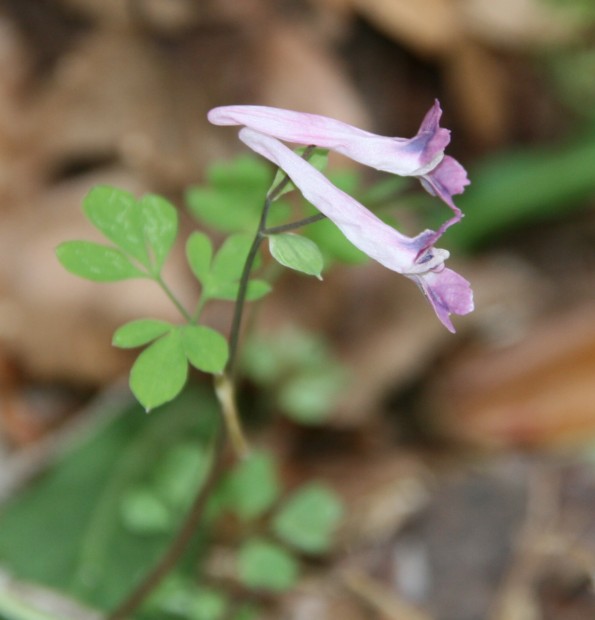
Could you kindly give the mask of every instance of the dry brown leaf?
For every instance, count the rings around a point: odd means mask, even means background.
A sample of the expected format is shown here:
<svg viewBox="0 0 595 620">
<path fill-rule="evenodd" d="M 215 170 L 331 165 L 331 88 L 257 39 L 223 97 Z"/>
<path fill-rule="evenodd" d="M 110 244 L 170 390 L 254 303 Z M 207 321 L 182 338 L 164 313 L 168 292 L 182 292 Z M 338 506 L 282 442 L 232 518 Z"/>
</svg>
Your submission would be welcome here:
<svg viewBox="0 0 595 620">
<path fill-rule="evenodd" d="M 433 56 L 443 54 L 454 46 L 461 35 L 458 19 L 456 5 L 452 0 L 399 0 L 351 0 L 352 4 L 360 14 L 367 18 L 381 31 L 410 47 L 422 56 Z"/>
<path fill-rule="evenodd" d="M 559 445 L 569 442 L 586 441 L 595 436 L 595 326 L 593 319 L 595 311 L 593 304 L 587 304 L 543 320 L 529 329 L 521 340 L 509 346 L 471 351 L 455 360 L 444 371 L 432 396 L 437 416 L 449 432 L 461 439 L 484 445 L 526 445 L 530 446 Z"/>
<path fill-rule="evenodd" d="M 459 5 L 460 16 L 469 35 L 480 40 L 485 44 L 496 44 L 503 47 L 521 49 L 544 45 L 548 46 L 565 41 L 575 32 L 578 25 L 570 16 L 570 12 L 558 10 L 549 3 L 538 0 L 500 0 L 496 3 L 492 0 L 460 0 Z"/>
</svg>

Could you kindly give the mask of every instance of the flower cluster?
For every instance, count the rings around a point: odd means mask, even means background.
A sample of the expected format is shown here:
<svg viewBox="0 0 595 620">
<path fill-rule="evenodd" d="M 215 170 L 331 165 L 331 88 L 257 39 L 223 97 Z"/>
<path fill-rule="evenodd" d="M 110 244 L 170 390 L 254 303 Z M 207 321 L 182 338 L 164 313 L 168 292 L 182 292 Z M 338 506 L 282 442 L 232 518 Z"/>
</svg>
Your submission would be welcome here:
<svg viewBox="0 0 595 620">
<path fill-rule="evenodd" d="M 441 321 L 450 331 L 455 331 L 450 318 L 451 314 L 465 315 L 473 310 L 473 298 L 469 283 L 462 276 L 444 266 L 449 254 L 446 250 L 434 248 L 434 244 L 447 228 L 461 219 L 462 214 L 451 199 L 453 195 L 461 193 L 468 182 L 465 170 L 455 159 L 443 153 L 450 140 L 450 132 L 438 125 L 442 111 L 437 101 L 423 120 L 416 136 L 410 139 L 379 136 L 327 117 L 262 106 L 227 106 L 210 110 L 208 118 L 215 125 L 241 125 L 240 138 L 252 149 L 275 164 L 287 174 L 309 202 L 330 219 L 356 247 L 386 267 L 411 279 L 421 288 Z M 303 145 L 311 145 L 328 148 L 374 168 L 403 176 L 417 176 L 426 190 L 442 199 L 455 214 L 436 231 L 426 230 L 415 237 L 407 237 L 383 222 L 364 206 L 330 182 L 325 176 L 283 144 L 280 140 Z"/>
</svg>

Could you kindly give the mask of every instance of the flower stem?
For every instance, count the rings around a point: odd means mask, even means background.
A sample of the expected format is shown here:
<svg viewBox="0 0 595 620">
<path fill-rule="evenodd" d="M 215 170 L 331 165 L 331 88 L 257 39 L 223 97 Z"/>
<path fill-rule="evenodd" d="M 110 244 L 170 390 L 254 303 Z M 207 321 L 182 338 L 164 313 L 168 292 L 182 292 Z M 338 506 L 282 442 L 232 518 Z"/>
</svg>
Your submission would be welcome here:
<svg viewBox="0 0 595 620">
<path fill-rule="evenodd" d="M 233 382 L 226 373 L 221 375 L 216 375 L 214 379 L 215 392 L 220 404 L 223 417 L 231 445 L 235 454 L 238 458 L 243 459 L 249 455 L 250 449 L 242 428 L 239 414 L 235 399 Z"/>
<path fill-rule="evenodd" d="M 295 230 L 327 218 L 322 212 L 302 219 L 283 225 L 267 228 L 262 233 L 266 235 L 271 235 L 278 234 Z"/>
</svg>

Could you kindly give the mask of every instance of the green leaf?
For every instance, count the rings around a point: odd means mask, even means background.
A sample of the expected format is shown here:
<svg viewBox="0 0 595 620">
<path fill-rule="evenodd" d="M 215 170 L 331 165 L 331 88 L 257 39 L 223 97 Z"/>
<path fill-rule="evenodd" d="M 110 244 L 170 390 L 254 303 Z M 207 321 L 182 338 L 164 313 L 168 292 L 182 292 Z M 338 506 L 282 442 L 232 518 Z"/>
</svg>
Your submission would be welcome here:
<svg viewBox="0 0 595 620">
<path fill-rule="evenodd" d="M 210 270 L 213 251 L 211 242 L 208 236 L 200 232 L 193 232 L 187 240 L 186 249 L 186 254 L 188 262 L 192 272 L 199 282 L 203 283 L 207 280 Z"/>
<path fill-rule="evenodd" d="M 205 478 L 208 471 L 210 460 L 210 453 L 199 443 L 179 443 L 166 452 L 159 460 L 155 473 L 153 487 L 157 496 L 166 502 L 168 506 L 175 508 L 177 513 L 186 509 L 192 500 L 201 481 Z"/>
<path fill-rule="evenodd" d="M 289 553 L 279 546 L 262 539 L 255 538 L 246 541 L 239 551 L 238 560 L 238 575 L 241 582 L 251 589 L 275 592 L 283 592 L 293 587 L 297 581 L 299 569 L 296 561 Z"/>
<path fill-rule="evenodd" d="M 257 518 L 270 508 L 278 498 L 280 491 L 275 462 L 269 454 L 262 452 L 254 452 L 234 469 L 226 482 L 224 491 L 225 497 L 224 501 L 242 520 L 249 520 Z"/>
<path fill-rule="evenodd" d="M 249 301 L 255 301 L 260 299 L 268 294 L 272 290 L 272 286 L 267 282 L 263 280 L 257 279 L 249 280 L 246 298 Z"/>
<path fill-rule="evenodd" d="M 169 510 L 150 488 L 140 487 L 130 489 L 122 499 L 121 506 L 121 514 L 125 525 L 132 531 L 139 534 L 153 534 L 166 532 L 170 531 L 172 524 L 172 519 Z"/>
<path fill-rule="evenodd" d="M 97 282 L 114 282 L 134 278 L 143 278 L 147 275 L 133 265 L 123 252 L 115 248 L 92 242 L 82 241 L 69 241 L 59 245 L 56 250 L 57 257 L 61 264 L 70 272 L 80 277 Z"/>
<path fill-rule="evenodd" d="M 184 352 L 189 362 L 196 368 L 201 371 L 215 374 L 223 371 L 227 362 L 228 356 L 228 345 L 226 339 L 218 332 L 205 326 L 184 326 L 181 330 L 181 335 Z"/>
<path fill-rule="evenodd" d="M 270 167 L 260 159 L 251 155 L 243 155 L 232 161 L 213 164 L 207 171 L 207 186 L 189 188 L 186 197 L 189 209 L 197 218 L 211 227 L 224 232 L 234 232 L 252 230 L 256 227 L 271 177 Z"/>
<path fill-rule="evenodd" d="M 193 592 L 188 602 L 189 604 L 185 616 L 190 620 L 223 620 L 229 603 L 226 597 L 218 591 L 203 586 Z"/>
<path fill-rule="evenodd" d="M 96 403 L 98 418 L 87 429 L 49 462 L 43 476 L 35 477 L 17 493 L 4 499 L 0 516 L 0 558 L 3 568 L 17 579 L 36 583 L 65 593 L 98 609 L 115 608 L 138 583 L 138 578 L 159 560 L 171 535 L 138 536 L 124 526 L 121 513 L 122 501 L 130 489 L 144 486 L 159 463 L 162 450 L 179 442 L 202 444 L 210 443 L 220 418 L 218 407 L 211 390 L 194 385 L 156 415 L 145 416 L 138 405 L 116 399 Z M 204 527 L 196 535 L 196 553 L 200 555 L 210 539 Z M 0 617 L 13 620 L 7 609 L 0 599 Z M 185 516 L 180 512 L 172 512 L 172 525 L 176 526 Z M 190 572 L 196 565 L 190 562 L 183 571 Z M 57 614 L 61 620 L 71 616 Z M 161 620 L 170 616 L 156 615 Z"/>
<path fill-rule="evenodd" d="M 289 417 L 303 424 L 316 424 L 325 420 L 330 413 L 335 403 L 347 384 L 346 372 L 342 367 L 334 365 L 330 359 L 328 363 L 324 368 L 317 369 L 312 368 L 288 379 L 279 389 L 278 399 L 283 411 Z"/>
<path fill-rule="evenodd" d="M 317 245 L 311 240 L 301 236 L 290 233 L 288 234 L 271 235 L 269 238 L 269 246 L 271 254 L 280 264 L 308 275 L 313 275 L 322 280 L 321 274 L 324 264 L 322 255 Z"/>
<path fill-rule="evenodd" d="M 130 387 L 135 396 L 144 407 L 148 411 L 173 399 L 180 393 L 186 381 L 187 375 L 187 362 L 182 341 L 180 329 L 174 329 L 154 342 L 141 353 L 135 362 L 130 373 Z"/>
<path fill-rule="evenodd" d="M 138 203 L 143 237 L 152 251 L 155 271 L 160 271 L 176 239 L 178 228 L 178 216 L 175 208 L 168 200 L 153 194 L 149 194 L 142 197 Z"/>
<path fill-rule="evenodd" d="M 83 209 L 86 215 L 93 224 L 97 228 L 110 240 L 145 266 L 149 267 L 150 263 L 140 217 L 140 213 L 135 197 L 131 194 L 123 190 L 108 186 L 95 186 L 86 196 L 83 203 Z"/>
<path fill-rule="evenodd" d="M 300 488 L 290 497 L 275 517 L 273 523 L 273 530 L 280 538 L 301 551 L 315 554 L 327 551 L 331 545 L 333 534 L 343 513 L 342 503 L 334 492 L 326 486 L 319 483 L 311 483 Z"/>
<path fill-rule="evenodd" d="M 153 319 L 139 319 L 127 323 L 116 330 L 113 337 L 112 342 L 113 346 L 121 348 L 133 348 L 145 345 L 168 332 L 174 327 L 171 323 L 165 321 Z"/>
<path fill-rule="evenodd" d="M 229 301 L 236 301 L 239 290 L 239 282 L 219 282 L 211 281 L 208 291 L 208 297 L 212 299 L 217 299 Z M 246 296 L 246 301 L 255 301 L 260 299 L 269 293 L 272 289 L 270 284 L 263 280 L 254 279 L 249 281 Z"/>
<path fill-rule="evenodd" d="M 315 149 L 314 151 L 307 161 L 311 165 L 316 169 L 322 172 L 326 167 L 328 163 L 328 159 L 329 151 L 324 149 Z M 286 175 L 285 171 L 279 168 L 277 171 L 268 193 L 270 193 L 285 179 Z M 280 192 L 276 194 L 276 199 L 297 189 L 291 180 Z M 308 147 L 300 147 L 294 150 L 301 157 Z"/>
<path fill-rule="evenodd" d="M 253 241 L 248 235 L 242 234 L 235 234 L 228 237 L 217 252 L 213 260 L 211 270 L 211 276 L 218 281 L 234 281 L 239 279 L 242 273 L 246 259 Z"/>
</svg>

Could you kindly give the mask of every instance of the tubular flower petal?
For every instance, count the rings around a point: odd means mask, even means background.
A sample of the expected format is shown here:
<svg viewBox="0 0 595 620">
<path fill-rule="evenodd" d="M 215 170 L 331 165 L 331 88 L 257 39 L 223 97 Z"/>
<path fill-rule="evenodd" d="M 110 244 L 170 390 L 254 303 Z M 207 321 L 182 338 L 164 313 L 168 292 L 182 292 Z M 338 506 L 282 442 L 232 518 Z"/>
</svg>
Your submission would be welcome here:
<svg viewBox="0 0 595 620">
<path fill-rule="evenodd" d="M 271 161 L 288 174 L 307 200 L 331 220 L 356 247 L 384 266 L 411 279 L 417 283 L 432 305 L 439 319 L 449 330 L 455 332 L 449 314 L 466 314 L 473 310 L 472 294 L 469 283 L 454 271 L 445 268 L 444 263 L 450 254 L 445 250 L 432 248 L 430 240 L 436 237 L 435 231 L 427 230 L 413 238 L 402 234 L 385 223 L 356 200 L 338 188 L 306 161 L 276 139 L 251 129 L 245 128 L 240 131 L 240 139 L 252 149 Z"/>
<path fill-rule="evenodd" d="M 426 190 L 442 199 L 454 212 L 454 216 L 440 228 L 440 233 L 461 219 L 462 213 L 453 203 L 452 196 L 461 193 L 469 182 L 464 168 L 452 157 L 444 155 L 444 150 L 450 141 L 450 131 L 439 126 L 442 110 L 437 99 L 423 120 L 416 136 L 410 139 L 380 136 L 327 117 L 264 106 L 228 106 L 213 108 L 208 115 L 210 122 L 217 125 L 242 125 L 281 140 L 302 145 L 313 145 L 333 150 L 370 167 L 402 176 L 418 177 Z"/>
</svg>

